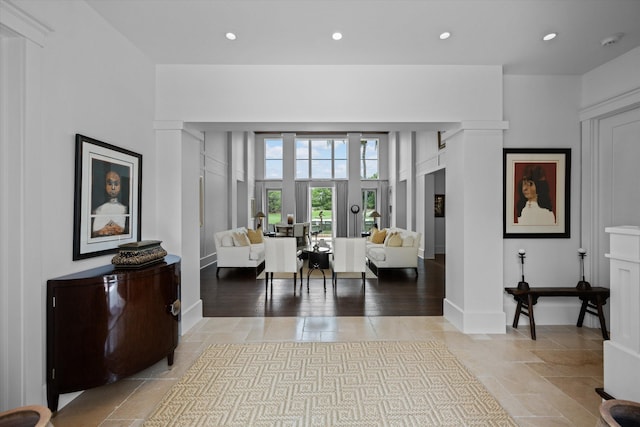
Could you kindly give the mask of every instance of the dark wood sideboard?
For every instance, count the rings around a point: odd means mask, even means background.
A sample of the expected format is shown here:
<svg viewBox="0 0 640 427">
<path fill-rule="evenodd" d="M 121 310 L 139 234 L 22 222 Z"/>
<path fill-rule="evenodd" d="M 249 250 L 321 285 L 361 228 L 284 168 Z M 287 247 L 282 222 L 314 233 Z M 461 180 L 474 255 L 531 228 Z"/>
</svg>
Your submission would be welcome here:
<svg viewBox="0 0 640 427">
<path fill-rule="evenodd" d="M 180 257 L 169 255 L 161 262 L 137 269 L 122 269 L 109 265 L 48 280 L 47 285 L 47 397 L 49 409 L 56 412 L 60 394 L 83 390 L 114 382 L 140 371 L 167 356 L 169 366 L 173 364 L 174 351 L 178 344 L 178 335 L 181 263 Z"/>
</svg>

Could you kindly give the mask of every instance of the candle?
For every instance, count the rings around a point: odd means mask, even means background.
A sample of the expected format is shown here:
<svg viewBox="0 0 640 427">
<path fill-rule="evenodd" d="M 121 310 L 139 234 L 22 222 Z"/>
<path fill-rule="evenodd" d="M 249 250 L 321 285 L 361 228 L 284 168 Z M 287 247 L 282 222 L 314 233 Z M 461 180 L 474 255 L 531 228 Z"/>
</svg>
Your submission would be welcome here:
<svg viewBox="0 0 640 427">
<path fill-rule="evenodd" d="M 579 248 L 578 251 L 579 254 L 585 254 L 586 252 L 587 251 L 583 248 Z"/>
<path fill-rule="evenodd" d="M 525 250 L 526 249 L 519 249 L 518 253 L 521 255 L 524 255 L 526 253 Z"/>
</svg>

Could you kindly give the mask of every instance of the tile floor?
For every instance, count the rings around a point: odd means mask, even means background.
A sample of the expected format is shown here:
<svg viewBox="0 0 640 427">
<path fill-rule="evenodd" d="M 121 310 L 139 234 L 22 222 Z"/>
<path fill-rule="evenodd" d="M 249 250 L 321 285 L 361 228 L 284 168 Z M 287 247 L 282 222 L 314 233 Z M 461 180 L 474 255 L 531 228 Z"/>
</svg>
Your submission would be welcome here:
<svg viewBox="0 0 640 427">
<path fill-rule="evenodd" d="M 603 385 L 602 339 L 599 329 L 579 328 L 572 326 L 537 326 L 537 341 L 530 340 L 528 327 L 520 326 L 517 330 L 507 327 L 507 334 L 485 335 L 464 335 L 441 317 L 276 317 L 272 318 L 206 318 L 182 337 L 172 367 L 168 367 L 165 360 L 127 379 L 108 385 L 88 390 L 59 411 L 51 421 L 55 427 L 103 426 L 107 427 L 140 426 L 166 392 L 194 362 L 205 347 L 212 343 L 231 343 L 273 341 L 352 341 L 375 340 L 438 340 L 443 342 L 484 384 L 516 421 L 521 426 L 596 426 L 597 413 L 601 400 L 594 389 Z"/>
</svg>

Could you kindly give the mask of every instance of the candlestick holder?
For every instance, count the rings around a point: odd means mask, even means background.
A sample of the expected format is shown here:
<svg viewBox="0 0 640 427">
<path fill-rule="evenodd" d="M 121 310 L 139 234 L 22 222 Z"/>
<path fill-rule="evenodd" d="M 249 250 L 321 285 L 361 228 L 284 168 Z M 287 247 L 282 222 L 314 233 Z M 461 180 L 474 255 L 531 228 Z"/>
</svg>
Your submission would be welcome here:
<svg viewBox="0 0 640 427">
<path fill-rule="evenodd" d="M 580 290 L 586 290 L 591 288 L 591 287 L 590 283 L 585 280 L 584 269 L 584 257 L 586 256 L 586 252 L 587 251 L 582 248 L 581 247 L 578 251 L 579 256 L 580 260 L 581 274 L 581 280 L 577 283 L 576 288 Z"/>
<path fill-rule="evenodd" d="M 522 281 L 518 282 L 517 288 L 520 290 L 528 290 L 530 289 L 529 284 L 525 281 L 524 270 L 524 263 L 525 253 L 526 253 L 524 249 L 520 249 L 518 252 L 518 255 L 520 259 L 521 265 L 521 280 Z"/>
</svg>

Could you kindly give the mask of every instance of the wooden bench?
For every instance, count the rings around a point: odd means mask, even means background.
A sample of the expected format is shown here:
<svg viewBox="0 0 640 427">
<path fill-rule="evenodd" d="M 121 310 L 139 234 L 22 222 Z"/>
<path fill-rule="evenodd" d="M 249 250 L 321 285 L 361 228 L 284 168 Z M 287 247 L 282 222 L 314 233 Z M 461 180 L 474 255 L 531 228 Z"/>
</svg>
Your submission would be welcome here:
<svg viewBox="0 0 640 427">
<path fill-rule="evenodd" d="M 587 289 L 579 289 L 575 287 L 532 287 L 528 289 L 520 289 L 516 287 L 509 287 L 504 290 L 509 294 L 513 296 L 517 303 L 517 306 L 512 327 L 517 328 L 520 315 L 521 313 L 529 318 L 531 333 L 531 339 L 536 340 L 534 312 L 533 307 L 536 304 L 539 297 L 578 297 L 582 302 L 581 308 L 577 323 L 577 327 L 582 327 L 583 321 L 586 313 L 598 316 L 603 338 L 608 341 L 609 337 L 602 308 L 610 294 L 610 289 L 602 287 L 591 287 Z"/>
</svg>

